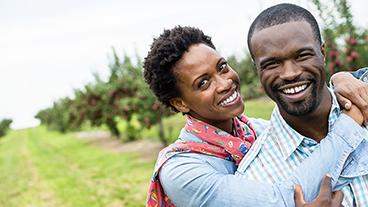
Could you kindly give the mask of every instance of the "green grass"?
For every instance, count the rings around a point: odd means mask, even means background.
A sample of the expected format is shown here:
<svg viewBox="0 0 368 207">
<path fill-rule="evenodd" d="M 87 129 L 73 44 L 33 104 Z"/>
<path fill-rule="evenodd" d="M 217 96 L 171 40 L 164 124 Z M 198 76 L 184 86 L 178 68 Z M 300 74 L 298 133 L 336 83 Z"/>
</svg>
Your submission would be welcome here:
<svg viewBox="0 0 368 207">
<path fill-rule="evenodd" d="M 274 102 L 270 99 L 266 97 L 264 97 L 260 98 L 251 100 L 246 100 L 245 103 L 245 112 L 244 112 L 248 117 L 261 118 L 268 120 L 270 117 L 272 110 L 275 106 Z"/>
<path fill-rule="evenodd" d="M 64 134 L 48 131 L 43 127 L 12 131 L 5 137 L 0 139 L 0 207 L 11 207 L 86 207 L 134 207 L 145 206 L 145 198 L 154 164 L 154 160 L 146 162 L 140 160 L 136 154 L 113 153 L 90 145 L 85 142 L 73 137 L 73 134 Z M 250 117 L 258 117 L 268 119 L 274 105 L 270 100 L 262 98 L 246 102 L 245 113 Z M 180 114 L 164 119 L 167 135 L 172 137 L 172 141 L 177 138 L 179 132 L 185 121 L 184 117 Z M 142 131 L 142 137 L 149 138 L 157 137 L 157 126 Z"/>
<path fill-rule="evenodd" d="M 147 162 L 139 161 L 136 155 L 111 153 L 95 147 L 90 146 L 85 143 L 74 138 L 70 135 L 63 135 L 45 130 L 42 126 L 37 128 L 13 132 L 0 141 L 0 206 L 12 207 L 33 206 L 68 206 L 73 207 L 116 206 L 144 206 L 148 186 L 153 167 L 154 161 Z"/>
</svg>

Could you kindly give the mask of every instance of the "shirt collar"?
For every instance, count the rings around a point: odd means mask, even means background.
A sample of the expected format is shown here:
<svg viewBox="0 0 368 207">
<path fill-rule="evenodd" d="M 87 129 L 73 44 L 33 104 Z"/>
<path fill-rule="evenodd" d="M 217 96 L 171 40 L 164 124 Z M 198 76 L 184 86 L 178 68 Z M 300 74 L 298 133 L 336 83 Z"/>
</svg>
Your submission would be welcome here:
<svg viewBox="0 0 368 207">
<path fill-rule="evenodd" d="M 281 151 L 282 157 L 286 160 L 304 141 L 304 145 L 310 146 L 318 144 L 312 139 L 304 136 L 300 134 L 289 125 L 284 119 L 281 115 L 279 110 L 277 106 L 273 110 L 271 117 L 271 127 L 275 136 L 278 147 Z M 336 97 L 331 89 L 329 89 L 332 97 L 332 103 L 328 121 L 329 123 L 329 132 L 332 125 L 337 119 L 341 112 L 339 105 L 337 101 Z"/>
<path fill-rule="evenodd" d="M 273 111 L 272 115 L 271 116 L 271 129 L 274 131 L 272 132 L 275 136 L 277 146 L 280 150 L 283 158 L 285 160 L 294 152 L 301 143 L 305 137 L 301 135 L 297 132 L 290 126 L 286 122 L 281 115 L 279 110 L 277 106 L 276 106 Z"/>
</svg>

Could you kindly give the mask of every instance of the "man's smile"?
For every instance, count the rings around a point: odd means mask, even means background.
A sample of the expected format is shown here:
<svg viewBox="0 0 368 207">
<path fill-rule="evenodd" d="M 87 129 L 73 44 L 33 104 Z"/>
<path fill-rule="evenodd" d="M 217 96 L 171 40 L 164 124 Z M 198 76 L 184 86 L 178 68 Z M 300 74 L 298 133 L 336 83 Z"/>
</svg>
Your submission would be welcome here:
<svg viewBox="0 0 368 207">
<path fill-rule="evenodd" d="M 281 94 L 281 96 L 285 97 L 288 101 L 293 102 L 297 102 L 303 100 L 312 90 L 311 91 L 312 82 L 310 81 L 300 81 L 300 82 L 289 84 L 283 85 L 277 89 Z"/>
</svg>

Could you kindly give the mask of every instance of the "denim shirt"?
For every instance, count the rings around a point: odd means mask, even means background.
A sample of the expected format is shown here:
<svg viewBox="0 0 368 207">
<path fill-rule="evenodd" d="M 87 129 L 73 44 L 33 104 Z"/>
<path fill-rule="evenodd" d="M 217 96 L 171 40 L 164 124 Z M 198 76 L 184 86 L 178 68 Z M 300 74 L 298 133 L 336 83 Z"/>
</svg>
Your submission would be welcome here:
<svg viewBox="0 0 368 207">
<path fill-rule="evenodd" d="M 367 83 L 368 83 L 368 67 L 364 67 L 366 68 L 362 68 L 352 73 L 352 74 L 355 78 L 359 79 L 364 82 Z"/>
<path fill-rule="evenodd" d="M 236 206 L 261 206 L 265 207 L 278 206 L 294 206 L 294 185 L 298 183 L 304 189 L 308 189 L 304 193 L 316 197 L 317 193 L 322 177 L 327 173 L 331 174 L 332 180 L 336 181 L 343 169 L 347 167 L 350 169 L 360 169 L 361 162 L 350 162 L 344 166 L 350 154 L 357 148 L 368 153 L 368 145 L 361 144 L 368 133 L 348 116 L 342 114 L 338 119 L 325 139 L 322 140 L 318 149 L 297 168 L 292 176 L 288 180 L 272 184 L 252 180 L 248 180 L 240 175 L 234 175 L 237 167 L 233 162 L 224 160 L 216 157 L 200 154 L 190 153 L 184 153 L 177 155 L 166 162 L 161 169 L 159 174 L 159 178 L 165 192 L 177 207 L 184 206 L 209 206 L 213 207 Z M 200 141 L 197 137 L 182 130 L 180 135 L 180 139 L 192 141 Z M 263 125 L 259 123 L 255 123 L 254 126 Z M 257 139 L 254 145 L 260 144 Z M 333 181 L 333 186 L 337 183 Z M 346 182 L 350 182 L 347 178 Z"/>
</svg>

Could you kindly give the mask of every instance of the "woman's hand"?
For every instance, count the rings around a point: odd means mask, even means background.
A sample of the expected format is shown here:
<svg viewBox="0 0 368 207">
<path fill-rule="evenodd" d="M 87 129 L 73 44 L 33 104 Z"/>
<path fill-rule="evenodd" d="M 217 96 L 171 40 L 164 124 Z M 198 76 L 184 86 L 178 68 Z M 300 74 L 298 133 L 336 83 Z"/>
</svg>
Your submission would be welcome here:
<svg viewBox="0 0 368 207">
<path fill-rule="evenodd" d="M 368 120 L 368 85 L 360 80 L 356 79 L 354 76 L 347 72 L 341 72 L 334 74 L 331 78 L 332 84 L 333 82 L 335 94 L 339 103 L 342 107 L 348 111 L 351 109 L 353 104 L 355 104 L 363 114 L 366 123 Z"/>
<path fill-rule="evenodd" d="M 349 110 L 343 110 L 343 114 L 344 113 L 349 116 L 356 121 L 359 125 L 363 125 L 364 121 L 363 113 L 361 111 L 357 106 L 353 104 L 350 108 Z"/>
<path fill-rule="evenodd" d="M 295 206 L 298 207 L 341 207 L 344 195 L 341 191 L 332 192 L 331 185 L 331 178 L 327 176 L 324 176 L 321 183 L 320 192 L 316 199 L 312 202 L 311 203 L 307 203 L 305 202 L 303 193 L 301 188 L 298 184 L 295 188 L 294 194 Z"/>
</svg>

